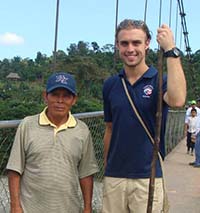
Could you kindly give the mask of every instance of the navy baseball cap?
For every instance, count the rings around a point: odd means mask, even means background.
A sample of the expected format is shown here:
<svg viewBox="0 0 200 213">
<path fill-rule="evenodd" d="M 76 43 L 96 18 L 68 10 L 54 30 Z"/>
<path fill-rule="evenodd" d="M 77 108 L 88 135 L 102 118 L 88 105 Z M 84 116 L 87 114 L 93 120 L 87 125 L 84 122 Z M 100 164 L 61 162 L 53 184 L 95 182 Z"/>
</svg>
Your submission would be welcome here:
<svg viewBox="0 0 200 213">
<path fill-rule="evenodd" d="M 48 78 L 46 88 L 46 92 L 49 93 L 53 91 L 55 89 L 60 88 L 64 88 L 68 90 L 75 95 L 76 95 L 76 83 L 74 77 L 70 74 L 63 72 L 58 72 L 53 74 Z"/>
</svg>

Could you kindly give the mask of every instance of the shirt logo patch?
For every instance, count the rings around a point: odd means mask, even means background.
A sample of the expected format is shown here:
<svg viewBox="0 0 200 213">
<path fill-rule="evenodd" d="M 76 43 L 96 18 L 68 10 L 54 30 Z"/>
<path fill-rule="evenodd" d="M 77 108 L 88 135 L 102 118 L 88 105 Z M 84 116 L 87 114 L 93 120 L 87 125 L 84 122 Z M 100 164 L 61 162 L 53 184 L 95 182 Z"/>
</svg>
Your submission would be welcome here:
<svg viewBox="0 0 200 213">
<path fill-rule="evenodd" d="M 150 98 L 151 95 L 153 90 L 153 86 L 151 85 L 146 85 L 143 89 L 143 93 L 144 93 L 142 97 L 146 98 Z"/>
</svg>

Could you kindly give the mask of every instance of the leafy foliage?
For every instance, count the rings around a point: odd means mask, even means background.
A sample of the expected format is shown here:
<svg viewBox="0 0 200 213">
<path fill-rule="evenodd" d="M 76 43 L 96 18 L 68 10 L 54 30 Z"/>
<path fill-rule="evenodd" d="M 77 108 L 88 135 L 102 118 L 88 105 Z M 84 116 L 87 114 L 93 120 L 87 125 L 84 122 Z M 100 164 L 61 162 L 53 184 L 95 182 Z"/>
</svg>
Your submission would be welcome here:
<svg viewBox="0 0 200 213">
<path fill-rule="evenodd" d="M 53 55 L 48 57 L 40 52 L 38 52 L 35 59 L 15 57 L 11 60 L 3 59 L 0 63 L 0 116 L 1 120 L 17 119 L 21 119 L 26 116 L 40 112 L 43 109 L 44 105 L 42 97 L 42 92 L 45 87 L 46 78 L 53 72 L 58 71 L 64 71 L 69 72 L 75 76 L 77 82 L 79 99 L 73 110 L 74 113 L 79 112 L 85 112 L 102 110 L 102 86 L 105 79 L 111 75 L 118 72 L 122 68 L 122 64 L 117 54 L 114 59 L 114 46 L 111 44 L 107 44 L 101 47 L 95 41 L 90 44 L 88 42 L 80 41 L 76 44 L 71 44 L 65 51 L 59 49 L 56 53 L 56 64 L 54 64 L 54 59 Z M 200 92 L 200 88 L 198 83 L 200 80 L 200 50 L 193 54 L 189 61 L 186 55 L 182 57 L 182 61 L 188 84 L 188 99 L 195 99 Z M 151 64 L 156 67 L 158 59 L 157 50 L 153 50 L 149 49 L 147 57 L 147 64 Z M 6 78 L 10 72 L 17 73 L 21 78 L 20 82 Z M 164 62 L 164 72 L 166 69 L 166 65 Z"/>
</svg>

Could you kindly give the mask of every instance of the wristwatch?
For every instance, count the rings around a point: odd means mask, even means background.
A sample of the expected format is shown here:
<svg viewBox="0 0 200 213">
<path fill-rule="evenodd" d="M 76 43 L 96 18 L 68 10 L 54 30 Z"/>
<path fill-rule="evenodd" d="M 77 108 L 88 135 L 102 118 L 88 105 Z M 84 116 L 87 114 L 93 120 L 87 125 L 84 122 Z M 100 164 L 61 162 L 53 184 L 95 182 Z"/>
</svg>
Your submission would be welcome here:
<svg viewBox="0 0 200 213">
<path fill-rule="evenodd" d="M 172 49 L 165 52 L 164 53 L 164 57 L 171 57 L 175 58 L 180 57 L 181 53 L 180 49 L 179 49 L 176 47 L 172 48 Z"/>
</svg>

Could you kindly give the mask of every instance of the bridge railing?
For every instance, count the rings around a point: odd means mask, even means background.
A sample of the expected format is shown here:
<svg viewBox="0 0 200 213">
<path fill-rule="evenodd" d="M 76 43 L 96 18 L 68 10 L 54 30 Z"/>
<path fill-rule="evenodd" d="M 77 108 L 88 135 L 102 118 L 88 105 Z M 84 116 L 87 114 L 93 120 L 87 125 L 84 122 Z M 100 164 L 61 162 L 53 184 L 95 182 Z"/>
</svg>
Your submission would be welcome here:
<svg viewBox="0 0 200 213">
<path fill-rule="evenodd" d="M 74 114 L 74 116 L 84 121 L 88 125 L 90 130 L 92 134 L 95 152 L 97 160 L 99 167 L 99 172 L 95 176 L 95 181 L 93 201 L 94 212 L 98 212 L 101 207 L 102 188 L 103 170 L 103 143 L 104 125 L 103 114 L 102 110 L 97 112 L 83 113 Z M 17 127 L 21 120 L 12 120 L 10 121 L 0 121 L 0 212 L 5 213 L 9 212 L 9 203 L 10 201 L 8 189 L 8 184 L 6 175 L 6 171 L 5 169 L 14 137 Z M 165 137 L 166 137 L 166 152 L 169 153 L 177 144 L 183 137 L 184 120 L 185 112 L 183 111 L 169 111 Z"/>
</svg>

